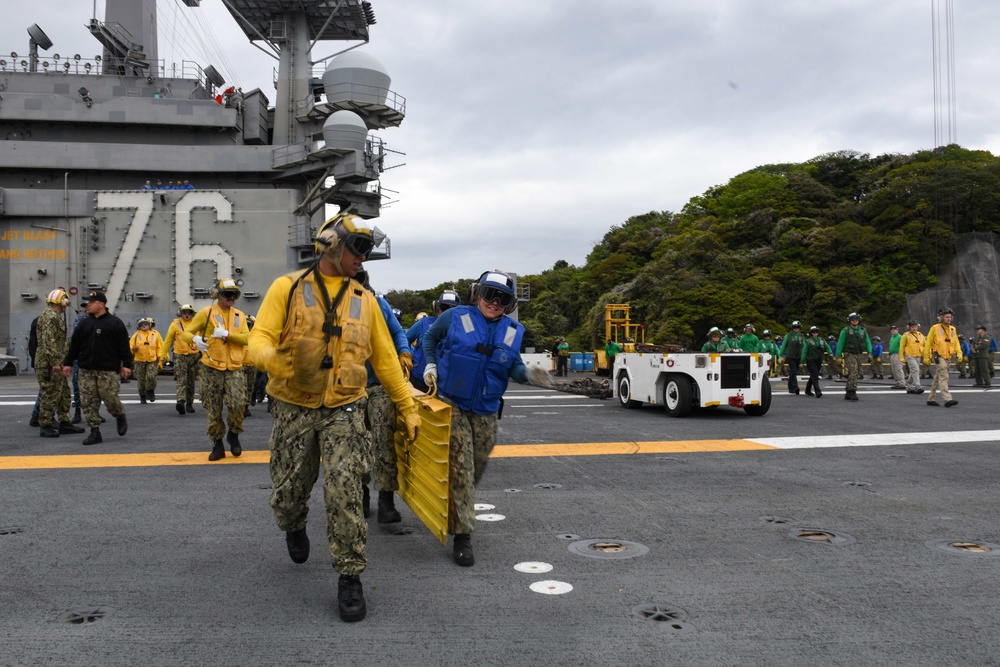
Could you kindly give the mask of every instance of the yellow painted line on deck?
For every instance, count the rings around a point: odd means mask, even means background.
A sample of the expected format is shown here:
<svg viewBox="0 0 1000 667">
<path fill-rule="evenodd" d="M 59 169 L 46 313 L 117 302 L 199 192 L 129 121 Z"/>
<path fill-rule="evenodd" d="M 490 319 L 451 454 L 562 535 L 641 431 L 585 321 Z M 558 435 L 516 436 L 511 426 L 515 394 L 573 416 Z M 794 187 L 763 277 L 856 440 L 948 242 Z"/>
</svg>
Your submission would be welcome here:
<svg viewBox="0 0 1000 667">
<path fill-rule="evenodd" d="M 638 442 L 581 443 L 522 445 L 498 445 L 492 451 L 491 458 L 534 457 L 549 456 L 579 456 L 643 454 L 761 450 L 770 450 L 778 448 L 747 440 L 733 439 L 729 440 L 652 441 Z"/>
<path fill-rule="evenodd" d="M 0 470 L 64 469 L 208 465 L 265 464 L 269 462 L 269 450 L 244 450 L 240 458 L 230 456 L 215 462 L 208 462 L 208 452 L 148 453 L 29 456 L 0 456 Z M 778 449 L 773 446 L 747 440 L 733 439 L 729 440 L 705 440 L 592 443 L 497 445 L 491 454 L 491 458 L 618 455 L 766 450 Z"/>
<path fill-rule="evenodd" d="M 72 455 L 32 456 L 12 456 L 0 457 L 0 470 L 49 469 L 171 466 L 245 464 L 269 463 L 269 451 L 261 450 L 244 450 L 242 456 L 237 458 L 227 454 L 226 458 L 213 462 L 208 462 L 208 452 L 158 453 Z"/>
</svg>

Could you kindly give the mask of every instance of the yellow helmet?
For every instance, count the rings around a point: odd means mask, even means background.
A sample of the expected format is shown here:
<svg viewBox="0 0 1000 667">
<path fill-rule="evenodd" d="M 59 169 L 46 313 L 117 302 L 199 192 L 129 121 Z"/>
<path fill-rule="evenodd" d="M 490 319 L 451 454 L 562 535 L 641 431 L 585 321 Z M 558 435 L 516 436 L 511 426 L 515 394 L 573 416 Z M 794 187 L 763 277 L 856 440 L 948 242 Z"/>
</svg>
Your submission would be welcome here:
<svg viewBox="0 0 1000 667">
<path fill-rule="evenodd" d="M 137 322 L 137 327 L 144 325 L 150 326 L 151 329 L 152 327 L 152 323 L 150 318 L 147 318 L 143 317 L 145 318 L 140 318 Z"/>
<path fill-rule="evenodd" d="M 241 296 L 241 291 L 235 280 L 228 278 L 219 279 L 212 289 L 211 295 L 213 299 L 217 299 L 221 296 L 231 294 L 233 299 L 237 299 Z"/>
<path fill-rule="evenodd" d="M 47 303 L 59 305 L 65 307 L 69 306 L 70 299 L 64 288 L 56 288 L 49 293 L 46 298 Z"/>
<path fill-rule="evenodd" d="M 196 312 L 194 306 L 190 304 L 182 304 L 178 310 L 177 315 L 179 317 L 185 313 L 189 313 L 193 316 Z"/>
<path fill-rule="evenodd" d="M 418 313 L 417 314 L 414 321 L 418 321 L 429 315 L 425 312 L 422 311 Z"/>
<path fill-rule="evenodd" d="M 324 254 L 335 262 L 340 262 L 344 246 L 354 254 L 366 259 L 374 247 L 374 238 L 371 228 L 365 220 L 355 215 L 341 213 L 327 220 L 322 226 L 317 234 L 314 245 L 314 249 L 317 256 Z"/>
<path fill-rule="evenodd" d="M 249 329 L 252 329 L 255 323 L 256 319 L 257 318 L 253 315 L 248 315 L 246 319 L 247 323 Z"/>
</svg>

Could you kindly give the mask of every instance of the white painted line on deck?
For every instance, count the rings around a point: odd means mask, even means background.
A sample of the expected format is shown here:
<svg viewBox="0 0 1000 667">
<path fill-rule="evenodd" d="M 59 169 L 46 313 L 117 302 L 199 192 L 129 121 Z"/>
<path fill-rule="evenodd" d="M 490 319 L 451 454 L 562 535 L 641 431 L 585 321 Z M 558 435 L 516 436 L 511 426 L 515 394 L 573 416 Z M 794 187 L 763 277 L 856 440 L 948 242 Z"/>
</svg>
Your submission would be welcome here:
<svg viewBox="0 0 1000 667">
<path fill-rule="evenodd" d="M 838 435 L 761 438 L 743 438 L 749 441 L 781 449 L 817 448 L 863 446 L 879 446 L 940 443 L 941 444 L 1000 441 L 1000 430 L 983 430 L 981 431 L 952 431 L 934 432 Z"/>
</svg>

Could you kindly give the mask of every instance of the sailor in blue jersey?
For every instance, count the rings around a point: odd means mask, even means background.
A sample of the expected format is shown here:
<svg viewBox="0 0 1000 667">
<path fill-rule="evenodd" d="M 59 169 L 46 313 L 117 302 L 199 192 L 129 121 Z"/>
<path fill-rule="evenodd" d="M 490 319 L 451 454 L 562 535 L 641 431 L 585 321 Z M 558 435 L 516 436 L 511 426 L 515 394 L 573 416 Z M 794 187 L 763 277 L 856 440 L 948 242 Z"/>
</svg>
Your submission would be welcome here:
<svg viewBox="0 0 1000 667">
<path fill-rule="evenodd" d="M 547 372 L 539 367 L 527 369 L 519 354 L 524 327 L 507 315 L 517 308 L 513 278 L 496 270 L 482 274 L 472 288 L 470 306 L 456 306 L 444 311 L 422 337 L 421 344 L 426 361 L 423 379 L 428 386 L 438 386 L 439 397 L 453 405 L 450 447 L 450 484 L 449 533 L 454 534 L 453 555 L 456 563 L 465 567 L 475 564 L 470 538 L 475 525 L 474 502 L 475 486 L 483 476 L 490 453 L 495 445 L 501 401 L 510 378 L 521 384 L 530 383 L 551 388 L 552 381 Z"/>
<path fill-rule="evenodd" d="M 461 305 L 461 299 L 454 290 L 444 290 L 432 304 L 433 315 L 420 318 L 406 332 L 406 339 L 413 351 L 413 366 L 410 376 L 412 385 L 425 393 L 429 389 L 422 379 L 426 363 L 426 357 L 423 352 L 421 344 L 422 337 L 442 312 L 454 306 Z"/>
</svg>

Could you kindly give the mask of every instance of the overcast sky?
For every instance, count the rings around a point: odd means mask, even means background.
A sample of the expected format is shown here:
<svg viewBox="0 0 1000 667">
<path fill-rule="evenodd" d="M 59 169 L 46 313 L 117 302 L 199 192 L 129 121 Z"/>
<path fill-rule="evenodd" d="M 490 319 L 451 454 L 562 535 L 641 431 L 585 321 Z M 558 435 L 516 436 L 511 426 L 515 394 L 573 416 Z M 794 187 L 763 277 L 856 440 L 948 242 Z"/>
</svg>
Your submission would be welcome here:
<svg viewBox="0 0 1000 667">
<path fill-rule="evenodd" d="M 692 197 L 760 164 L 804 161 L 821 154 L 848 149 L 869 153 L 908 152 L 934 147 L 931 0 L 623 0 L 614 3 L 592 0 L 371 0 L 378 21 L 364 50 L 382 62 L 392 77 L 392 89 L 408 100 L 403 126 L 378 133 L 406 164 L 383 174 L 383 188 L 399 192 L 376 223 L 392 238 L 393 259 L 370 266 L 376 289 L 422 289 L 496 268 L 523 274 L 542 272 L 561 259 L 578 266 L 611 226 L 651 210 L 678 210 Z M 957 143 L 999 153 L 1000 1 L 955 2 L 955 88 L 957 92 Z M 98 45 L 84 27 L 94 8 L 82 0 L 37 0 L 4 4 L 4 51 L 27 52 L 27 25 L 38 22 L 56 44 L 49 52 L 98 54 Z M 219 0 L 203 0 L 201 23 L 210 26 L 234 67 L 226 76 L 248 90 L 259 87 L 273 100 L 272 70 L 276 63 L 249 44 Z M 160 0 L 160 58 L 210 59 L 221 71 L 228 66 L 193 38 L 170 0 Z M 317 44 L 316 59 L 342 48 L 338 43 Z"/>
</svg>

